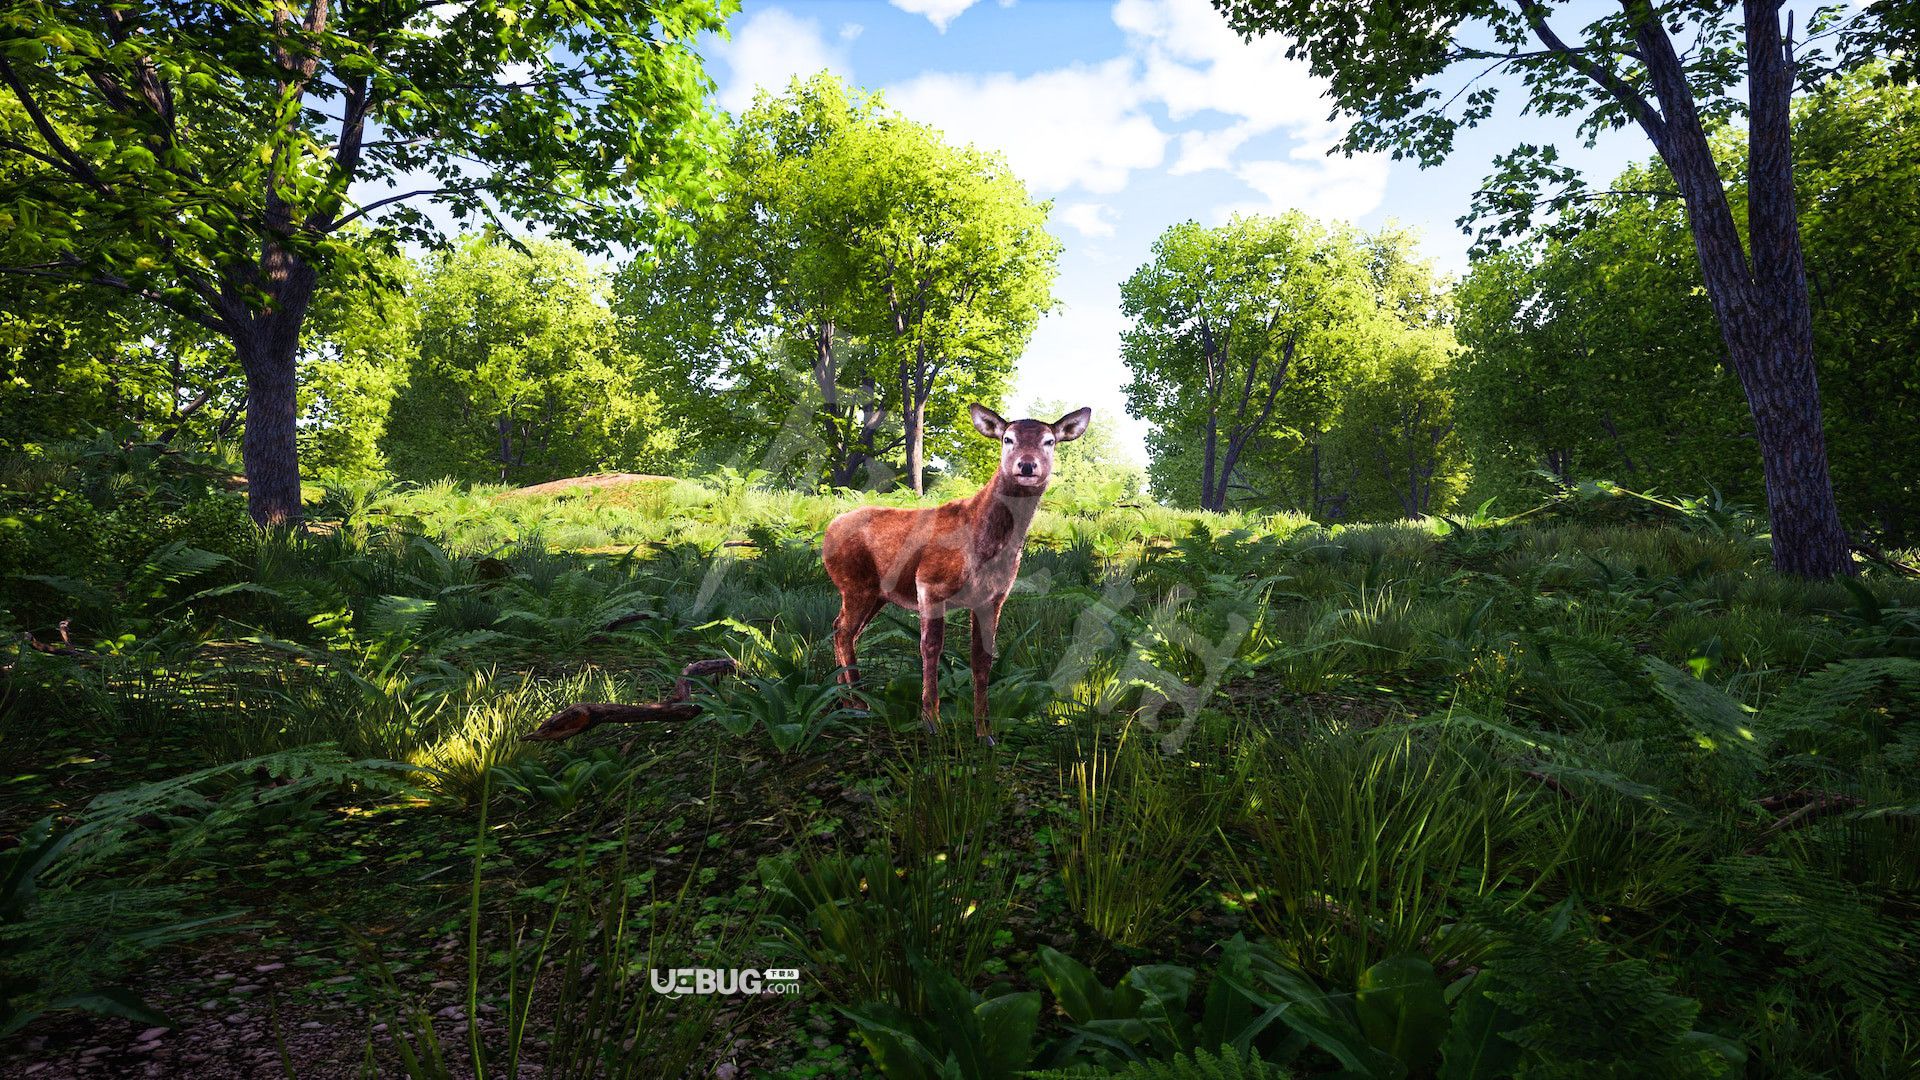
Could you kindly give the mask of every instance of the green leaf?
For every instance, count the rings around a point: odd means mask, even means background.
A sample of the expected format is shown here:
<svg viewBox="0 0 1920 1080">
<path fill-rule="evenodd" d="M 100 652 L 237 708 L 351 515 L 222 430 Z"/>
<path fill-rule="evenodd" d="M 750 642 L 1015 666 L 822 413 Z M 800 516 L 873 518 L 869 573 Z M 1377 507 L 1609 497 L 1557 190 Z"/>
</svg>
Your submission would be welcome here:
<svg viewBox="0 0 1920 1080">
<path fill-rule="evenodd" d="M 1490 1080 L 1510 1076 L 1519 1059 L 1521 1049 L 1502 1034 L 1520 1026 L 1521 1018 L 1487 995 L 1489 975 L 1481 974 L 1464 992 L 1455 1007 L 1453 1019 L 1441 1048 L 1442 1061 L 1437 1080 Z"/>
<path fill-rule="evenodd" d="M 1431 964 L 1417 956 L 1403 955 L 1378 962 L 1360 974 L 1354 1005 L 1361 1029 L 1372 1044 L 1402 1062 L 1411 1071 L 1422 1071 L 1438 1051 L 1450 1020 L 1442 987 Z"/>
</svg>

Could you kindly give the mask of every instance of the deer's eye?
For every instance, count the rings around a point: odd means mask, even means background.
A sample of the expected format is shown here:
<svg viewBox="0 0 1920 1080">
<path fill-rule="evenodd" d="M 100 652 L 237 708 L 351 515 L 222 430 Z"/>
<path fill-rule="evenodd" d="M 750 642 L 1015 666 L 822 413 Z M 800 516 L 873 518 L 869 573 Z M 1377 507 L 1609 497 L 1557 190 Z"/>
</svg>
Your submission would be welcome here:
<svg viewBox="0 0 1920 1080">
<path fill-rule="evenodd" d="M 1043 446 L 1050 447 L 1054 445 L 1054 439 L 1047 439 L 1043 441 Z"/>
<path fill-rule="evenodd" d="M 1013 445 L 1015 441 L 1014 437 L 1008 436 L 1004 440 L 1007 445 Z"/>
</svg>

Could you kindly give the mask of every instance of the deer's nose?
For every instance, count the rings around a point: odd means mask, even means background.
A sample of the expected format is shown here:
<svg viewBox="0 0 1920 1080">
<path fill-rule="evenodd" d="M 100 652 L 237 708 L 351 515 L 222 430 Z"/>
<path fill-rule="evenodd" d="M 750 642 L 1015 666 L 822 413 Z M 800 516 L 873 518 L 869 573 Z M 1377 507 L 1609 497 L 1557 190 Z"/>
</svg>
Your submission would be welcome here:
<svg viewBox="0 0 1920 1080">
<path fill-rule="evenodd" d="M 1021 476 L 1031 476 L 1035 473 L 1037 466 L 1035 462 L 1029 459 L 1018 462 L 1017 468 Z"/>
</svg>

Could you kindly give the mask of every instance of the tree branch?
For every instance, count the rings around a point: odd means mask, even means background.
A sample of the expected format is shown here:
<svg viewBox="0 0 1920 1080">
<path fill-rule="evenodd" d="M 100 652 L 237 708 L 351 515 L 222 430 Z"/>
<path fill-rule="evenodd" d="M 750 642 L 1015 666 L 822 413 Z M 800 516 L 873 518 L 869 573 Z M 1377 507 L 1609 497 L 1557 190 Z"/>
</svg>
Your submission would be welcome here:
<svg viewBox="0 0 1920 1080">
<path fill-rule="evenodd" d="M 57 273 L 41 267 L 14 267 L 0 266 L 0 274 L 41 278 L 63 284 L 111 288 L 152 301 L 186 320 L 222 336 L 228 335 L 229 329 L 224 320 L 219 317 L 184 304 L 162 292 L 134 284 L 115 275 L 99 274 L 88 276 L 75 276 Z"/>
<path fill-rule="evenodd" d="M 64 170 L 103 195 L 110 196 L 112 191 L 88 161 L 68 146 L 43 112 L 26 85 L 3 54 L 0 54 L 0 78 L 14 93 L 36 129 L 51 149 L 64 163 Z"/>
<path fill-rule="evenodd" d="M 1567 45 L 1546 21 L 1546 9 L 1536 0 L 1517 0 L 1518 8 L 1536 35 L 1552 54 L 1564 60 L 1572 67 L 1614 96 L 1633 116 L 1658 148 L 1665 138 L 1665 119 L 1642 95 L 1610 68 L 1596 62 L 1582 50 Z"/>
</svg>

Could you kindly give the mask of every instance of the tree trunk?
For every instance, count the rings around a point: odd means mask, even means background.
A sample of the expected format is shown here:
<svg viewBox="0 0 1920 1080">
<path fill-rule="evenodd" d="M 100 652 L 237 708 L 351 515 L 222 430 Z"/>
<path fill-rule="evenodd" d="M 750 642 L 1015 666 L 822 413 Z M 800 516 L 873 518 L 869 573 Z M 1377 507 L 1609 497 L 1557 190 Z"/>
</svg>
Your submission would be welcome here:
<svg viewBox="0 0 1920 1080">
<path fill-rule="evenodd" d="M 924 495 L 924 415 L 925 403 L 916 401 L 904 411 L 906 465 L 912 490 L 917 495 Z"/>
<path fill-rule="evenodd" d="M 1642 120 L 1682 194 L 1706 289 L 1733 367 L 1743 386 L 1754 421 L 1765 476 L 1775 569 L 1785 573 L 1822 579 L 1856 572 L 1831 485 L 1813 357 L 1810 308 L 1792 181 L 1790 112 L 1793 75 L 1777 4 L 1747 0 L 1744 6 L 1750 108 L 1748 218 L 1751 258 L 1738 230 L 1682 64 L 1662 24 L 1647 17 L 1635 33 L 1664 117 L 1657 124 Z"/>
<path fill-rule="evenodd" d="M 1841 525 L 1830 478 L 1810 336 L 1763 326 L 1742 327 L 1727 335 L 1737 368 L 1752 373 L 1743 377 L 1762 461 L 1776 570 L 1812 579 L 1855 574 L 1849 541 Z M 1804 308 L 1804 291 L 1797 297 Z"/>
<path fill-rule="evenodd" d="M 1218 419 L 1209 415 L 1204 445 L 1201 502 L 1201 510 L 1218 512 L 1224 509 L 1225 479 L 1216 482 L 1215 473 L 1218 448 Z"/>
<path fill-rule="evenodd" d="M 248 484 L 249 512 L 256 523 L 264 527 L 291 529 L 301 526 L 302 510 L 297 443 L 297 375 L 298 325 L 271 315 L 235 334 L 232 340 L 246 379 L 247 393 L 245 423 L 242 445 L 243 465 Z"/>
</svg>

